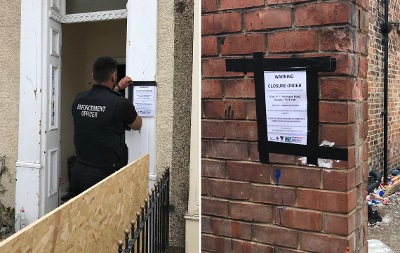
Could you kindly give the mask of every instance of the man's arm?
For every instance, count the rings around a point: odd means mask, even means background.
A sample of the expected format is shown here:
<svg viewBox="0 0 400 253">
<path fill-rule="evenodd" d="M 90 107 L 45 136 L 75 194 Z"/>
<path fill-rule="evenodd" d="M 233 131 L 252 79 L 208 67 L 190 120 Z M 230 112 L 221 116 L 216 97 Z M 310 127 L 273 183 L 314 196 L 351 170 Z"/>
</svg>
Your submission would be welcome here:
<svg viewBox="0 0 400 253">
<path fill-rule="evenodd" d="M 142 126 L 142 120 L 140 116 L 138 115 L 137 114 L 135 121 L 131 124 L 127 124 L 131 129 L 136 130 L 140 130 Z"/>
<path fill-rule="evenodd" d="M 116 109 L 119 112 L 117 113 L 121 116 L 117 116 L 123 123 L 124 124 L 130 127 L 131 129 L 136 130 L 140 130 L 142 126 L 142 120 L 140 116 L 138 115 L 134 106 L 131 101 L 122 96 L 121 96 L 117 102 Z"/>
<path fill-rule="evenodd" d="M 131 129 L 136 130 L 140 130 L 142 126 L 142 121 L 141 117 L 137 114 L 134 107 L 128 100 L 124 99 L 123 104 L 122 114 L 122 118 L 126 125 L 128 125 Z M 131 84 L 132 84 L 132 79 L 128 76 L 127 76 L 120 80 L 120 81 L 118 85 L 122 88 L 120 89 L 116 86 L 113 90 L 118 92 L 126 88 Z M 127 123 L 127 122 L 131 121 L 130 115 L 134 115 L 135 119 L 134 120 L 131 124 Z"/>
<path fill-rule="evenodd" d="M 120 113 L 121 113 L 122 121 L 133 130 L 140 130 L 142 126 L 142 120 L 140 116 L 138 115 L 134 106 L 131 101 L 130 101 L 124 97 L 119 97 L 122 101 L 122 107 Z"/>
</svg>

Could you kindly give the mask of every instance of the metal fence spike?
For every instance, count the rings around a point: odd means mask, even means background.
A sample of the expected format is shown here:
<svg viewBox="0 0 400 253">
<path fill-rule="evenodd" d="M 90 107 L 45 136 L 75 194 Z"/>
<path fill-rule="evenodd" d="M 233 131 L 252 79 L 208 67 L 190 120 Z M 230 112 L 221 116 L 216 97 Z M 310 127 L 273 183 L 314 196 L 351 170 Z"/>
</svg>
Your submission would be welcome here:
<svg viewBox="0 0 400 253">
<path fill-rule="evenodd" d="M 129 248 L 128 247 L 129 241 L 129 230 L 127 229 L 124 230 L 125 236 L 125 249 Z"/>
<path fill-rule="evenodd" d="M 118 246 L 118 253 L 122 253 L 123 249 L 122 250 L 123 242 L 124 241 L 120 240 L 117 242 Z"/>
<path fill-rule="evenodd" d="M 130 220 L 131 228 L 131 232 L 127 229 L 124 230 L 125 236 L 125 250 L 122 249 L 123 241 L 118 241 L 119 253 L 135 253 L 142 252 L 140 253 L 150 252 L 152 253 L 167 252 L 169 247 L 169 214 L 170 210 L 169 195 L 170 179 L 169 168 L 167 168 L 160 176 L 146 199 L 144 199 L 144 205 L 140 205 L 140 212 L 136 212 L 136 220 Z M 131 233 L 131 239 L 129 241 L 129 233 Z"/>
</svg>

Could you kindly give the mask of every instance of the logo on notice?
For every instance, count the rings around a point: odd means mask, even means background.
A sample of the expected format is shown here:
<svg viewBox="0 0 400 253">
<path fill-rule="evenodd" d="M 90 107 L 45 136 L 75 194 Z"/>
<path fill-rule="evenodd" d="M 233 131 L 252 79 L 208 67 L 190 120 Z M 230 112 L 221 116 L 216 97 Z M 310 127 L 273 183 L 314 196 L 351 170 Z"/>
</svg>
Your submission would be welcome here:
<svg viewBox="0 0 400 253">
<path fill-rule="evenodd" d="M 294 75 L 292 74 L 288 75 L 275 75 L 275 79 L 283 79 L 290 78 L 294 78 Z"/>
</svg>

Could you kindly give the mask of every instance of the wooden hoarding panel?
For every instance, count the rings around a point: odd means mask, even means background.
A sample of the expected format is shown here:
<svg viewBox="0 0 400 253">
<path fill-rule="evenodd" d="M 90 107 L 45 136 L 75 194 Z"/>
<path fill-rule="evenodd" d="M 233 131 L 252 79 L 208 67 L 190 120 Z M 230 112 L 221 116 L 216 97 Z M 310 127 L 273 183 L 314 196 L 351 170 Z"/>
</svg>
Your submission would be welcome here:
<svg viewBox="0 0 400 253">
<path fill-rule="evenodd" d="M 136 218 L 136 214 L 140 209 L 148 195 L 149 183 L 149 155 L 147 154 L 112 175 L 43 217 L 7 239 L 0 244 L 0 253 L 47 252 L 55 253 L 68 252 L 117 252 L 116 241 L 124 237 L 123 229 L 130 228 L 129 222 Z"/>
</svg>

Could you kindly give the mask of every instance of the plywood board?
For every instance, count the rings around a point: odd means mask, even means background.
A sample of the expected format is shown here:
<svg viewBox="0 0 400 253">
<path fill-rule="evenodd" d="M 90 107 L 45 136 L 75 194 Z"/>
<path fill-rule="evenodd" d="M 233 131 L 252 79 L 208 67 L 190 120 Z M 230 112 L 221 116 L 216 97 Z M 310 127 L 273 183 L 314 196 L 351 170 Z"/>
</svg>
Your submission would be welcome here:
<svg viewBox="0 0 400 253">
<path fill-rule="evenodd" d="M 123 230 L 130 227 L 129 221 L 136 218 L 136 213 L 148 195 L 149 173 L 149 156 L 148 154 L 128 165 L 112 175 L 43 217 L 7 239 L 0 244 L 0 253 L 23 253 L 28 252 L 41 253 L 104 252 L 117 252 L 117 241 L 124 238 Z"/>
<path fill-rule="evenodd" d="M 400 182 L 397 183 L 393 185 L 389 188 L 386 191 L 383 195 L 382 197 L 384 197 L 384 198 L 389 196 L 391 195 L 400 189 Z"/>
</svg>

